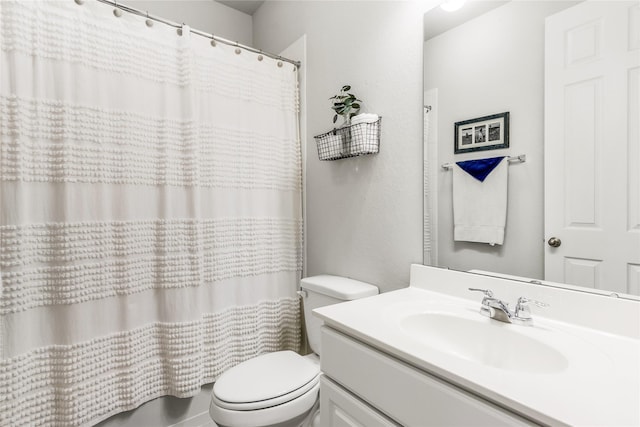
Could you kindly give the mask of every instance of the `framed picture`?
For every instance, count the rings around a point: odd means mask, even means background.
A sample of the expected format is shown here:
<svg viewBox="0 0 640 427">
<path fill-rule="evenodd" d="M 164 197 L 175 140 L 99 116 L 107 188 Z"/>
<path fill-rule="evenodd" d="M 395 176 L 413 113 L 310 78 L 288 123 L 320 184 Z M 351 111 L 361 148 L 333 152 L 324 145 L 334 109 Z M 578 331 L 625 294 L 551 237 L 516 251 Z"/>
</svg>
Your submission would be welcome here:
<svg viewBox="0 0 640 427">
<path fill-rule="evenodd" d="M 478 151 L 509 148 L 509 112 L 505 112 L 497 114 L 459 122 L 455 122 L 455 131 L 454 154 Z"/>
</svg>

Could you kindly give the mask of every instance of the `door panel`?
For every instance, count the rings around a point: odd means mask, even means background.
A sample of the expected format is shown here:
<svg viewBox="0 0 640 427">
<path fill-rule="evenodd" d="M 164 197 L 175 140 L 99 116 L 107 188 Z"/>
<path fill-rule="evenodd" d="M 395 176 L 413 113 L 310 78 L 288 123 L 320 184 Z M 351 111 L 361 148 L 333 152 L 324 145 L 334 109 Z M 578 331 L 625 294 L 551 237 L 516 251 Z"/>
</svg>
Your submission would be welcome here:
<svg viewBox="0 0 640 427">
<path fill-rule="evenodd" d="M 546 23 L 545 95 L 545 242 L 555 236 L 563 242 L 558 248 L 545 244 L 545 279 L 622 293 L 639 294 L 638 273 L 640 257 L 640 110 L 638 105 L 640 97 L 640 9 L 635 1 L 587 1 L 548 18 Z"/>
</svg>

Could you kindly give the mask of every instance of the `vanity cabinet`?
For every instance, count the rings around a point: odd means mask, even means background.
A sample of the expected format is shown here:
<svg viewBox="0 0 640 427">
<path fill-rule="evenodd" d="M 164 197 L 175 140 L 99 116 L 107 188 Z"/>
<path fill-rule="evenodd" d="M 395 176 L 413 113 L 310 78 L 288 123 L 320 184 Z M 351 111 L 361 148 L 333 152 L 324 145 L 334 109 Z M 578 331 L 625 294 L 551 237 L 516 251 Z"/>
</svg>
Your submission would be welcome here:
<svg viewBox="0 0 640 427">
<path fill-rule="evenodd" d="M 324 375 L 322 376 L 320 384 L 320 402 L 322 427 L 399 427 L 399 424 L 395 423 L 360 399 L 347 391 Z"/>
<path fill-rule="evenodd" d="M 323 427 L 352 426 L 391 426 L 400 425 L 410 427 L 447 426 L 531 426 L 535 424 L 484 399 L 438 378 L 327 326 L 322 327 L 322 371 L 326 377 L 321 384 L 321 418 Z"/>
</svg>

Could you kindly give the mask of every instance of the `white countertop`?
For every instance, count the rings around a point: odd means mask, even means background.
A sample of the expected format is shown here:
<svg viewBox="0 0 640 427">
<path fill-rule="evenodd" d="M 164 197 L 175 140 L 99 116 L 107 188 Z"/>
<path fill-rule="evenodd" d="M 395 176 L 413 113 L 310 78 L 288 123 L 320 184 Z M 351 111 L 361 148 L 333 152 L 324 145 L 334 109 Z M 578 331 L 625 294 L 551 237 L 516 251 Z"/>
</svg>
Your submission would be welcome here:
<svg viewBox="0 0 640 427">
<path fill-rule="evenodd" d="M 455 310 L 460 316 L 482 322 L 497 322 L 479 315 L 480 302 L 412 286 L 407 288 L 372 297 L 315 309 L 314 313 L 330 326 L 413 365 L 540 423 L 554 425 L 594 425 L 613 426 L 640 425 L 640 339 L 593 329 L 543 317 L 534 313 L 535 326 L 529 327 L 498 322 L 499 327 L 528 336 L 557 350 L 567 358 L 567 367 L 557 372 L 527 372 L 497 368 L 440 351 L 429 344 L 428 336 L 417 338 L 402 327 L 401 321 L 409 315 L 442 309 Z M 500 355 L 500 342 L 486 343 L 495 347 Z M 593 313 L 594 316 L 605 316 L 607 313 Z"/>
</svg>

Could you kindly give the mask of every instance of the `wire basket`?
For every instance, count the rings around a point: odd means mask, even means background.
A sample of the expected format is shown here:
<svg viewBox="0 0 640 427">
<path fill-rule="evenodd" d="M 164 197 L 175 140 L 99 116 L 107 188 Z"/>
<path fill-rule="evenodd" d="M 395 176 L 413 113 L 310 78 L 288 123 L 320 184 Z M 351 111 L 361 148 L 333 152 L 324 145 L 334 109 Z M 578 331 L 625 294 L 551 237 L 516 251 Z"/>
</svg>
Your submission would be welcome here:
<svg viewBox="0 0 640 427">
<path fill-rule="evenodd" d="M 360 123 L 353 125 L 335 129 L 329 132 L 314 137 L 317 144 L 318 155 L 320 160 L 334 160 L 370 154 L 375 154 L 379 152 L 379 147 L 381 127 L 381 116 L 376 122 L 370 123 Z"/>
</svg>

